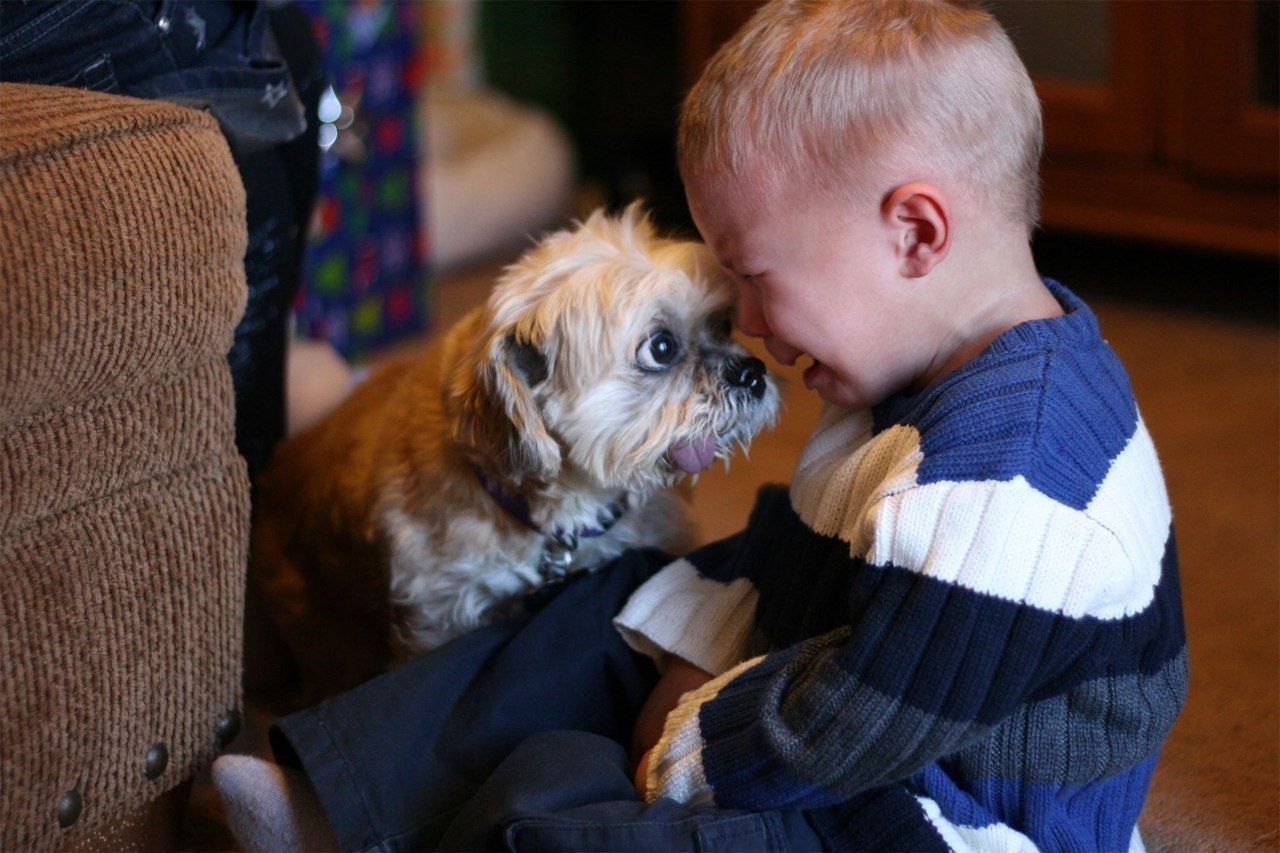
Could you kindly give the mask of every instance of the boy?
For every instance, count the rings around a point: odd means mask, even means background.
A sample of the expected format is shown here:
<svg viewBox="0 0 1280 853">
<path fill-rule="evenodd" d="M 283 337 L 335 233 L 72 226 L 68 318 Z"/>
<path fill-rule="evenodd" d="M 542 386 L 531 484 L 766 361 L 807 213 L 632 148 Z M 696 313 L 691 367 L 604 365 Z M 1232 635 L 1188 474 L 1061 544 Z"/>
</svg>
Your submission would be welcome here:
<svg viewBox="0 0 1280 853">
<path fill-rule="evenodd" d="M 740 325 L 785 365 L 810 357 L 804 383 L 829 403 L 799 461 L 790 491 L 765 489 L 744 532 L 661 569 L 654 555 L 633 555 L 569 588 L 522 628 L 477 634 L 312 713 L 282 723 L 345 845 L 404 843 L 557 848 L 782 847 L 842 849 L 1059 848 L 1116 849 L 1141 846 L 1135 827 L 1158 750 L 1184 699 L 1186 659 L 1170 515 L 1158 464 L 1121 367 L 1079 299 L 1036 273 L 1027 241 L 1035 220 L 1041 116 L 1031 84 L 1007 37 L 985 12 L 939 2 L 811 2 L 774 0 L 718 53 L 689 97 L 680 122 L 680 165 L 696 225 L 740 286 Z M 368 776 L 371 735 L 353 720 L 411 689 L 418 709 L 438 699 L 426 748 L 408 745 L 414 761 L 443 764 L 429 777 L 412 768 L 414 806 L 390 824 L 440 827 L 425 835 L 351 834 L 351 824 L 380 822 L 388 799 Z M 596 627 L 625 600 L 617 626 L 664 670 L 655 689 L 646 658 L 621 654 Z M 519 683 L 487 673 L 535 658 L 542 648 L 552 662 Z M 504 701 L 539 716 L 518 735 L 494 720 Z M 582 646 L 609 650 L 607 663 L 565 679 Z M 638 802 L 618 746 L 643 698 L 632 741 Z M 478 745 L 437 762 L 460 739 L 495 740 L 482 762 Z M 377 803 L 354 811 L 342 805 L 342 791 Z M 588 719 L 603 697 L 614 704 L 606 723 Z"/>
<path fill-rule="evenodd" d="M 933 833 L 897 835 L 925 823 L 949 846 L 1128 847 L 1160 744 L 1185 698 L 1185 653 L 1169 509 L 1158 464 L 1123 371 L 1082 302 L 1035 271 L 1028 240 L 1036 216 L 1041 117 L 1031 84 L 1004 32 L 982 12 L 942 3 L 772 3 L 715 57 L 685 102 L 679 147 L 682 176 L 698 230 L 740 283 L 740 326 L 786 365 L 808 355 L 805 383 L 829 403 L 796 469 L 789 496 L 763 494 L 735 556 L 720 565 L 697 554 L 665 570 L 638 591 L 618 621 L 638 649 L 675 655 L 637 727 L 642 759 L 636 782 L 645 794 L 749 809 L 842 807 L 836 817 L 810 818 L 825 841 L 841 835 L 824 821 L 881 820 L 883 834 L 850 840 L 913 849 Z M 747 653 L 724 644 L 749 620 L 765 654 L 676 699 Z M 730 617 L 712 629 L 701 615 L 709 607 Z"/>
</svg>

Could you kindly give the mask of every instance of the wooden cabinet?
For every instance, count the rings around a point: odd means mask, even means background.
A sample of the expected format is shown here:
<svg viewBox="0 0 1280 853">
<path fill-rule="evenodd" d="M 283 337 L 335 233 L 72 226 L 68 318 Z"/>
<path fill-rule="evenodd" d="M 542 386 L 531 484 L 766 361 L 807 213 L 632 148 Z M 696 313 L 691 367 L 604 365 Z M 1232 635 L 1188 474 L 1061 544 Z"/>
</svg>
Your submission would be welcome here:
<svg viewBox="0 0 1280 853">
<path fill-rule="evenodd" d="M 1273 0 L 1164 0 L 1160 3 L 1123 0 L 998 0 L 985 4 L 1004 22 L 1033 76 L 1044 107 L 1046 140 L 1042 221 L 1046 228 L 1147 239 L 1272 257 L 1280 256 L 1280 111 L 1276 99 L 1277 1 Z M 686 76 L 691 83 L 707 58 L 760 4 L 751 0 L 688 0 L 684 8 Z"/>
</svg>

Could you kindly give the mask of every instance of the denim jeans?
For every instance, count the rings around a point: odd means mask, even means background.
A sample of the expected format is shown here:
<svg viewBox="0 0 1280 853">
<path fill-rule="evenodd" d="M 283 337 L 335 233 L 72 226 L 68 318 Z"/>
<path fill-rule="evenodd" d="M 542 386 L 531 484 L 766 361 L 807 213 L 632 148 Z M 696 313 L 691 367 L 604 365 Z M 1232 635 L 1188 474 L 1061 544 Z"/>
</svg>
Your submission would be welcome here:
<svg viewBox="0 0 1280 853">
<path fill-rule="evenodd" d="M 627 751 L 636 715 L 659 677 L 652 660 L 629 649 L 611 622 L 633 590 L 672 559 L 655 551 L 629 551 L 599 570 L 573 579 L 537 603 L 535 612 L 468 633 L 346 693 L 279 720 L 269 733 L 278 761 L 306 771 L 342 849 L 383 851 L 516 849 L 523 850 L 814 850 L 823 844 L 800 812 L 753 813 L 705 806 L 684 806 L 666 798 L 647 805 L 635 792 Z"/>
<path fill-rule="evenodd" d="M 288 142 L 304 132 L 304 110 L 273 34 L 267 7 L 258 3 L 209 0 L 152 0 L 143 3 L 120 0 L 8 0 L 0 5 L 0 79 L 74 87 L 168 101 L 211 111 L 238 152 L 249 152 Z"/>
<path fill-rule="evenodd" d="M 237 443 L 252 476 L 262 469 L 274 445 L 283 437 L 285 420 L 284 377 L 288 315 L 300 282 L 307 226 L 316 193 L 318 166 L 315 107 L 325 85 L 318 47 L 306 16 L 293 5 L 217 0 L 0 0 L 0 80 L 66 86 L 171 102 L 211 112 L 225 134 L 245 186 L 249 243 L 245 260 L 249 297 L 228 358 L 237 397 Z"/>
</svg>

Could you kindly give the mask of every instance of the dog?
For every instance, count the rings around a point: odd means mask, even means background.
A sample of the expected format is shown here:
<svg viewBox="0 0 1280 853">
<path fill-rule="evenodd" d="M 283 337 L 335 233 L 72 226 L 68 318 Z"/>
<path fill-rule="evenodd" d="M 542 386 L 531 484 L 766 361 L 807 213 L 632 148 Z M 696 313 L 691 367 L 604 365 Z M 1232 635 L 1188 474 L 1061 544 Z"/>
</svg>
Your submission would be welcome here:
<svg viewBox="0 0 1280 853">
<path fill-rule="evenodd" d="M 763 363 L 730 336 L 735 293 L 728 277 L 702 243 L 660 237 L 637 202 L 615 217 L 596 210 L 585 222 L 546 237 L 503 273 L 486 304 L 469 313 L 423 353 L 401 357 L 377 369 L 325 418 L 279 448 L 257 484 L 250 573 L 314 696 L 330 695 L 469 630 L 519 611 L 530 597 L 573 574 L 596 569 L 628 548 L 653 546 L 676 554 L 693 544 L 682 498 L 671 487 L 741 449 L 778 416 L 779 394 Z"/>
</svg>

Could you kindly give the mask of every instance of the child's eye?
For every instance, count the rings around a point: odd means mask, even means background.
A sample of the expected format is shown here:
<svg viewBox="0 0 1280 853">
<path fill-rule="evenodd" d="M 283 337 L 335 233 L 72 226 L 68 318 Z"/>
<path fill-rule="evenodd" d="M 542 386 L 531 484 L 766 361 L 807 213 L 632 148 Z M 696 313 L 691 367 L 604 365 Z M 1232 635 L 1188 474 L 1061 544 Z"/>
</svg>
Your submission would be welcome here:
<svg viewBox="0 0 1280 853">
<path fill-rule="evenodd" d="M 641 345 L 637 353 L 637 364 L 643 371 L 654 372 L 665 370 L 677 362 L 681 354 L 679 341 L 673 333 L 666 329 L 658 329 Z"/>
</svg>

